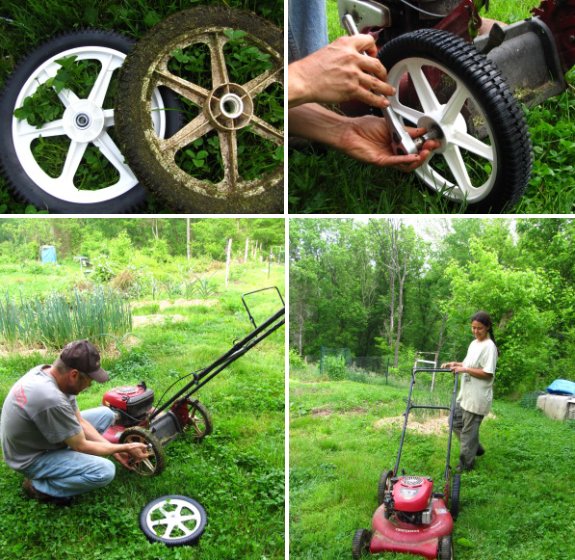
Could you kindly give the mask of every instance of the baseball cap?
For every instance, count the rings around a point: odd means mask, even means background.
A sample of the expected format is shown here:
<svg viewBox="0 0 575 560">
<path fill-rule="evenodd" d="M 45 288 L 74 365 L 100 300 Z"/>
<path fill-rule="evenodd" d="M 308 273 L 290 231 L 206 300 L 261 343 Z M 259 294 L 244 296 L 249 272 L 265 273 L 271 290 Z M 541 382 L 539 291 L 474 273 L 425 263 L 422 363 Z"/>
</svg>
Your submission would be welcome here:
<svg viewBox="0 0 575 560">
<path fill-rule="evenodd" d="M 109 376 L 107 372 L 100 367 L 100 356 L 99 352 L 95 346 L 87 340 L 80 340 L 71 342 L 64 347 L 59 357 L 65 365 L 84 373 L 99 383 L 103 383 L 109 380 Z"/>
</svg>

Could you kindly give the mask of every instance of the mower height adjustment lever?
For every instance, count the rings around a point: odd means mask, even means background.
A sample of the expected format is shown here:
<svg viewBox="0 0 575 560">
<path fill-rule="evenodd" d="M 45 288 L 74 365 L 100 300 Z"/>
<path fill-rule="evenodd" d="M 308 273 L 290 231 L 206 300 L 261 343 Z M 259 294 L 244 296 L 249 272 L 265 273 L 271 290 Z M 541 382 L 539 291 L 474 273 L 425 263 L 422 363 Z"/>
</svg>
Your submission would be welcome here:
<svg viewBox="0 0 575 560">
<path fill-rule="evenodd" d="M 416 143 L 406 131 L 394 110 L 390 106 L 382 108 L 382 111 L 392 137 L 392 148 L 395 155 L 408 155 L 417 154 L 424 141 Z M 358 35 L 359 31 L 353 18 L 350 14 L 345 14 L 342 19 L 342 24 L 349 36 Z M 369 56 L 365 51 L 362 55 Z"/>
</svg>

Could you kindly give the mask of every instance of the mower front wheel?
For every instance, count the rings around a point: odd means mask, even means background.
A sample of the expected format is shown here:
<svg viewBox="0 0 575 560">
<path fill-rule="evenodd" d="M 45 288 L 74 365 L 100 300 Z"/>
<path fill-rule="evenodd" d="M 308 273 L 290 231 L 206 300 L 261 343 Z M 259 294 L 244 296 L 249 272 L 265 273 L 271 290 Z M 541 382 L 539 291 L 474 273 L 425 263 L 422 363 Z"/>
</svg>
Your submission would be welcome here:
<svg viewBox="0 0 575 560">
<path fill-rule="evenodd" d="M 149 477 L 158 475 L 165 469 L 165 454 L 160 440 L 148 430 L 138 427 L 133 427 L 125 430 L 119 438 L 120 443 L 142 443 L 148 446 L 149 455 L 145 459 L 138 461 L 130 458 L 128 465 L 129 468 L 141 476 Z"/>
<path fill-rule="evenodd" d="M 365 554 L 369 553 L 369 551 L 372 534 L 369 530 L 365 529 L 360 529 L 356 531 L 353 539 L 352 548 L 352 556 L 354 560 L 359 560 Z"/>
<path fill-rule="evenodd" d="M 453 544 L 451 535 L 446 535 L 448 536 L 443 537 L 439 540 L 438 555 L 438 560 L 454 560 L 454 555 Z"/>
</svg>

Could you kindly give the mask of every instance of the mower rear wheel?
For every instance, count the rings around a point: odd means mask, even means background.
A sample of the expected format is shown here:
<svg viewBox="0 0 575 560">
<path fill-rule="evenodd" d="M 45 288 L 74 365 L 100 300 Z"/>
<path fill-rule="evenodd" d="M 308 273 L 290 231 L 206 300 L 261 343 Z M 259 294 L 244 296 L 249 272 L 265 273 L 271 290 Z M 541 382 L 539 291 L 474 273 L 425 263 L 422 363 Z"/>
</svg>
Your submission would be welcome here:
<svg viewBox="0 0 575 560">
<path fill-rule="evenodd" d="M 393 476 L 393 471 L 390 470 L 382 472 L 380 477 L 378 485 L 378 505 L 383 504 L 386 493 L 391 490 L 391 479 Z"/>
<path fill-rule="evenodd" d="M 459 511 L 460 494 L 461 474 L 455 473 L 452 479 L 450 498 L 449 502 L 450 512 L 452 517 L 454 521 L 457 519 Z"/>
<path fill-rule="evenodd" d="M 149 477 L 158 475 L 165 469 L 165 454 L 160 440 L 148 430 L 138 427 L 133 427 L 125 430 L 119 438 L 120 443 L 142 443 L 147 445 L 149 450 L 149 454 L 147 458 L 139 461 L 130 458 L 129 465 L 133 471 L 142 476 Z"/>
<path fill-rule="evenodd" d="M 439 542 L 438 553 L 438 557 L 437 555 L 438 560 L 453 560 L 454 556 L 453 544 L 451 535 L 447 535 L 447 536 L 440 538 Z"/>
<path fill-rule="evenodd" d="M 358 560 L 365 554 L 369 552 L 369 548 L 372 535 L 371 531 L 364 529 L 360 529 L 356 531 L 353 539 L 352 548 L 352 556 L 354 560 Z"/>
<path fill-rule="evenodd" d="M 213 430 L 213 426 L 210 414 L 205 406 L 197 400 L 188 400 L 189 422 L 194 432 L 194 437 L 197 442 L 201 441 L 206 436 L 211 434 Z"/>
</svg>

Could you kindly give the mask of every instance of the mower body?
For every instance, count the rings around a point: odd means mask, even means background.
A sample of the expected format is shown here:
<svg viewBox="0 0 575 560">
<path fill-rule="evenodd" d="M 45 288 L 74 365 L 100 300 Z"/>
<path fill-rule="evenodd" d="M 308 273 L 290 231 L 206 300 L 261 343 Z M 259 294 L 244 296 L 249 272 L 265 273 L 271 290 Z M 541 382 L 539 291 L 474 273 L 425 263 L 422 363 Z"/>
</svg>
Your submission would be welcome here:
<svg viewBox="0 0 575 560">
<path fill-rule="evenodd" d="M 439 542 L 441 538 L 450 535 L 453 529 L 453 519 L 442 497 L 438 497 L 428 492 L 429 488 L 428 483 L 416 488 L 402 485 L 403 478 L 420 478 L 418 477 L 400 477 L 394 486 L 393 491 L 394 497 L 402 492 L 412 494 L 408 499 L 397 501 L 395 507 L 404 507 L 408 510 L 403 512 L 396 509 L 389 511 L 388 506 L 384 503 L 375 511 L 372 521 L 372 536 L 369 549 L 372 554 L 385 552 L 406 553 L 418 555 L 431 560 L 438 558 Z M 427 522 L 413 523 L 406 520 L 413 520 L 418 518 Z M 416 507 L 424 509 L 416 511 L 411 511 Z"/>
<path fill-rule="evenodd" d="M 122 435 L 127 428 L 138 426 L 147 429 L 158 438 L 160 442 L 164 445 L 173 439 L 184 430 L 189 421 L 189 411 L 185 399 L 177 401 L 172 405 L 171 409 L 153 417 L 154 410 L 154 392 L 142 382 L 135 386 L 128 386 L 118 387 L 106 392 L 103 398 L 103 405 L 108 407 L 116 413 L 116 421 L 103 435 L 107 440 L 113 443 L 120 443 Z"/>
</svg>

